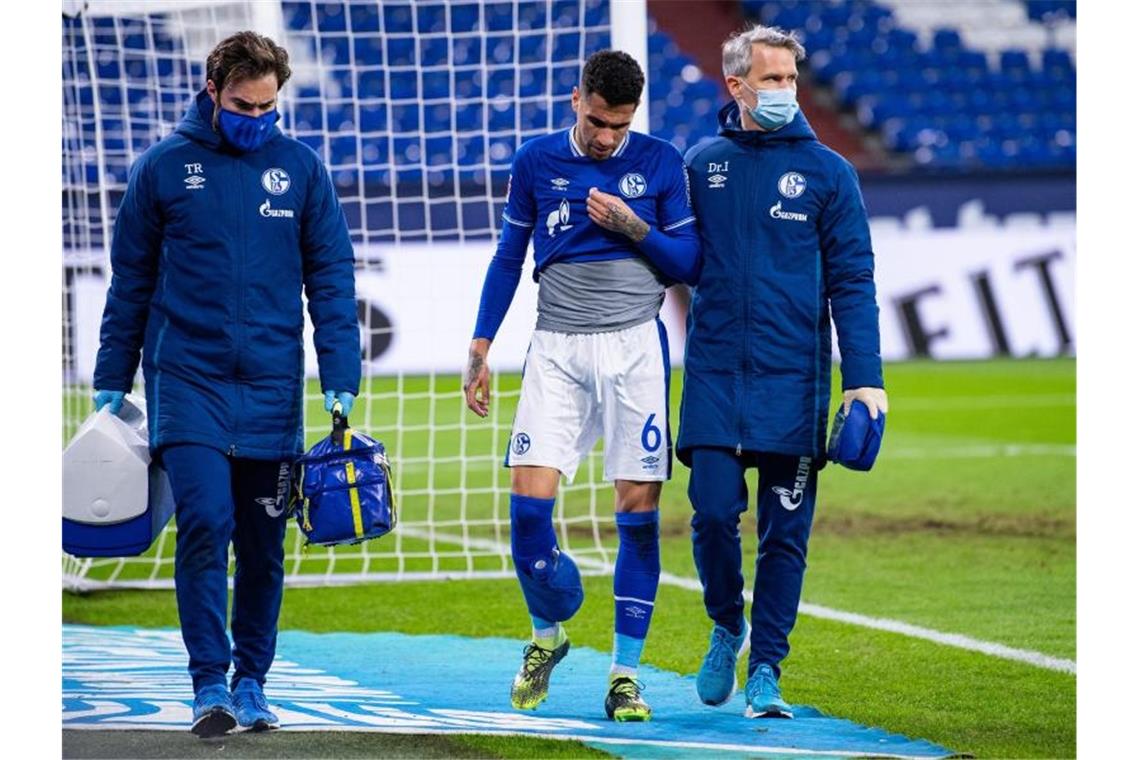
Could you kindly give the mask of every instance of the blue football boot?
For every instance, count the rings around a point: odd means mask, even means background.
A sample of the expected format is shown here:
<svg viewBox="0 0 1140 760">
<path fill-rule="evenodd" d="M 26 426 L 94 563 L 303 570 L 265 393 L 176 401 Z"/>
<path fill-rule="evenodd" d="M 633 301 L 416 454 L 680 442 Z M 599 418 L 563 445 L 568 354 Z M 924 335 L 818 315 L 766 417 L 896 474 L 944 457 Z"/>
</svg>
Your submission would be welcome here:
<svg viewBox="0 0 1140 760">
<path fill-rule="evenodd" d="M 268 704 L 261 686 L 254 678 L 244 678 L 239 680 L 233 691 L 233 703 L 238 723 L 242 728 L 255 732 L 259 732 L 279 728 L 280 724 L 277 715 L 269 710 Z"/>
<path fill-rule="evenodd" d="M 750 636 L 750 626 L 745 622 L 741 634 L 735 637 L 725 628 L 716 624 L 710 638 L 709 648 L 697 676 L 696 687 L 700 700 L 707 705 L 718 706 L 725 704 L 735 694 L 737 687 L 736 671 L 738 659 L 748 653 Z"/>
<path fill-rule="evenodd" d="M 224 735 L 237 724 L 229 691 L 224 684 L 212 684 L 201 688 L 195 695 L 193 710 L 193 722 L 191 732 L 202 739 Z"/>
<path fill-rule="evenodd" d="M 793 714 L 790 705 L 782 699 L 775 673 L 769 665 L 763 664 L 758 666 L 746 684 L 745 691 L 747 703 L 745 714 L 747 718 L 769 717 L 792 718 Z"/>
</svg>

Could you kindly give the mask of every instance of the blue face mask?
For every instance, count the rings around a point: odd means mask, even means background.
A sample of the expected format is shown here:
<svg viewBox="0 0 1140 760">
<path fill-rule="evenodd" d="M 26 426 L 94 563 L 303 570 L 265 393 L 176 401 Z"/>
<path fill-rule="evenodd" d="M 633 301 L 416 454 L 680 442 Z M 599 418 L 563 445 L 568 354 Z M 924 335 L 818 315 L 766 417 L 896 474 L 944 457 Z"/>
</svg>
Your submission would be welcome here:
<svg viewBox="0 0 1140 760">
<path fill-rule="evenodd" d="M 258 149 L 271 134 L 271 129 L 279 118 L 277 110 L 271 110 L 257 117 L 249 116 L 224 109 L 219 109 L 218 120 L 220 131 L 224 138 L 234 147 L 243 152 L 250 152 Z"/>
<path fill-rule="evenodd" d="M 757 96 L 757 105 L 748 112 L 758 125 L 764 129 L 770 131 L 778 129 L 790 123 L 794 118 L 799 109 L 796 99 L 796 89 L 785 89 L 771 90 L 767 89 L 756 91 L 741 79 L 742 84 Z"/>
</svg>

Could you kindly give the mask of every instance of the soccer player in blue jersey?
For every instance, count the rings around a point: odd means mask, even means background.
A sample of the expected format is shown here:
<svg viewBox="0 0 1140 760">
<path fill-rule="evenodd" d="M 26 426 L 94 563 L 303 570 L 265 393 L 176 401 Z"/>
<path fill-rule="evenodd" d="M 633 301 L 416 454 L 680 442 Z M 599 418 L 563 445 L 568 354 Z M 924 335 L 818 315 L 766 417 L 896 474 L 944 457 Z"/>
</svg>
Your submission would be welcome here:
<svg viewBox="0 0 1140 760">
<path fill-rule="evenodd" d="M 577 118 L 572 127 L 524 143 L 514 157 L 500 239 L 486 277 L 465 377 L 467 404 L 478 416 L 487 416 L 490 399 L 487 353 L 515 293 L 532 234 L 539 294 L 537 324 L 525 362 L 523 382 L 506 461 L 511 470 L 511 538 L 513 559 L 534 629 L 511 689 L 515 709 L 534 709 L 546 698 L 551 672 L 570 647 L 563 623 L 575 614 L 584 598 L 579 573 L 571 557 L 558 549 L 552 517 L 560 475 L 572 481 L 582 457 L 603 437 L 605 453 L 604 477 L 614 483 L 619 548 L 614 577 L 615 629 L 613 660 L 605 703 L 606 716 L 617 721 L 650 719 L 636 675 L 654 604 L 660 571 L 657 509 L 662 483 L 671 476 L 672 448 L 668 419 L 669 354 L 664 325 L 657 317 L 668 283 L 694 283 L 699 273 L 699 249 L 681 155 L 669 143 L 629 130 L 645 84 L 641 68 L 627 53 L 602 50 L 589 58 L 570 99 Z"/>
</svg>

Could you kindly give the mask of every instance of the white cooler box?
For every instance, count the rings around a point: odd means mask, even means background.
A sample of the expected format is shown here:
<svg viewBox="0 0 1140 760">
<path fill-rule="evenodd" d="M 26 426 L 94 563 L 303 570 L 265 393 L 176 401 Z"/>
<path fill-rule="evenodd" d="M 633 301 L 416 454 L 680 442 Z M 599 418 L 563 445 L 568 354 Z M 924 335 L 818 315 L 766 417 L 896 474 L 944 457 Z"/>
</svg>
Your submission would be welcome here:
<svg viewBox="0 0 1140 760">
<path fill-rule="evenodd" d="M 63 456 L 63 551 L 78 557 L 135 556 L 146 552 L 174 514 L 174 504 L 168 478 L 164 470 L 150 460 L 145 400 L 133 394 L 126 396 L 119 416 L 111 414 L 108 406 L 87 418 L 65 450 Z"/>
</svg>

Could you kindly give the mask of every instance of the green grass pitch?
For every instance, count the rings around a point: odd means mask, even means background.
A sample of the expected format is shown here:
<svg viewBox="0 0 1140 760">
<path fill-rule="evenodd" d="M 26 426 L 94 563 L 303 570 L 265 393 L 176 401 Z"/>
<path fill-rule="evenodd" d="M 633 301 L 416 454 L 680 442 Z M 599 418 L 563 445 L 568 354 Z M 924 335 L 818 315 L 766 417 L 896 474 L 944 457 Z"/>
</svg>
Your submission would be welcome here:
<svg viewBox="0 0 1140 760">
<path fill-rule="evenodd" d="M 822 472 L 803 600 L 837 609 L 906 622 L 1066 658 L 1075 658 L 1075 363 L 1074 359 L 975 362 L 907 362 L 885 367 L 891 410 L 883 450 L 873 473 L 854 473 L 831 465 Z M 1075 677 L 867 628 L 800 616 L 782 683 L 787 698 L 851 720 L 930 740 L 979 757 L 1070 757 L 1075 755 Z M 501 461 L 514 404 L 515 378 L 503 377 L 492 420 L 481 424 L 463 413 L 457 378 L 374 380 L 356 423 L 388 444 L 398 470 L 402 520 L 471 524 L 469 536 L 505 541 L 491 519 L 506 516 Z M 385 630 L 525 638 L 529 622 L 515 583 L 508 579 L 453 582 L 384 583 L 335 588 L 288 588 L 281 628 L 321 631 Z M 311 736 L 279 734 L 272 736 L 272 756 L 369 756 L 586 756 L 594 753 L 583 745 L 471 737 L 395 737 Z M 710 629 L 698 593 L 663 586 L 644 660 L 681 673 L 696 672 Z M 172 591 L 117 591 L 63 596 L 64 622 L 172 627 L 178 624 Z M 678 464 L 662 498 L 662 563 L 667 572 L 694 578 L 688 535 L 687 470 Z M 500 558 L 465 558 L 451 546 L 423 538 L 389 536 L 376 543 L 399 541 L 402 555 L 370 560 L 370 570 L 503 569 Z M 609 579 L 590 577 L 586 604 L 569 626 L 576 642 L 607 652 L 613 634 Z M 148 735 L 83 737 L 65 731 L 67 756 L 164 756 Z M 564 510 L 572 518 L 613 511 L 607 492 L 570 491 Z M 211 755 L 260 756 L 258 744 L 242 738 Z M 742 526 L 747 558 L 755 552 L 755 535 L 751 512 Z M 196 756 L 198 745 L 179 742 L 168 749 L 178 756 Z M 363 560 L 347 551 L 337 566 L 355 569 Z M 614 533 L 603 521 L 602 543 L 616 549 Z M 585 542 L 579 522 L 563 537 Z M 673 382 L 674 404 L 680 400 L 680 375 Z M 306 562 L 328 561 L 317 551 Z M 427 435 L 429 423 L 445 434 Z M 321 419 L 315 404 L 309 420 Z"/>
</svg>

